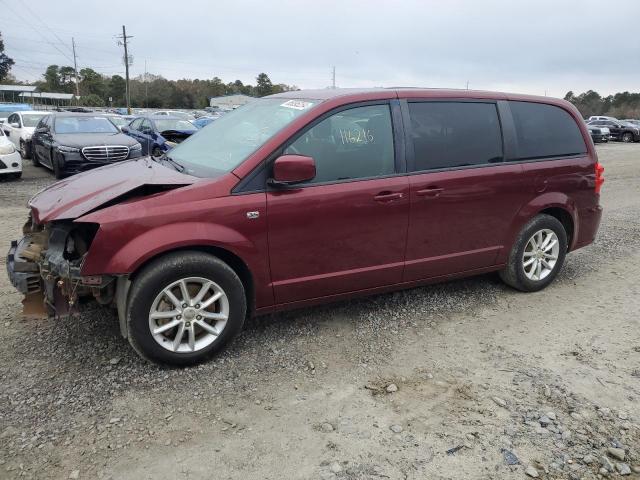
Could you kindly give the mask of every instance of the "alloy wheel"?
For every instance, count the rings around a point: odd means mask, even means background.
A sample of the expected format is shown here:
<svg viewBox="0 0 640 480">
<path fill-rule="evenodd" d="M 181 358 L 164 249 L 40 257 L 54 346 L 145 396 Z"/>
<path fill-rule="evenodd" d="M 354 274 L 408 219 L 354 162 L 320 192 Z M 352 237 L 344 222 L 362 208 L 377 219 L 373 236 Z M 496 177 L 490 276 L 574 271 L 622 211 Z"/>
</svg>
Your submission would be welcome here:
<svg viewBox="0 0 640 480">
<path fill-rule="evenodd" d="M 149 314 L 149 327 L 154 340 L 165 349 L 177 353 L 190 353 L 197 352 L 211 345 L 223 331 L 229 317 L 229 301 L 226 294 L 219 285 L 208 279 L 200 277 L 187 277 L 174 282 L 165 287 L 156 297 L 153 302 Z"/>
<path fill-rule="evenodd" d="M 547 277 L 554 269 L 558 260 L 559 252 L 559 240 L 555 232 L 549 229 L 543 229 L 534 233 L 527 243 L 523 252 L 522 265 L 527 278 L 534 281 L 540 281 Z"/>
</svg>

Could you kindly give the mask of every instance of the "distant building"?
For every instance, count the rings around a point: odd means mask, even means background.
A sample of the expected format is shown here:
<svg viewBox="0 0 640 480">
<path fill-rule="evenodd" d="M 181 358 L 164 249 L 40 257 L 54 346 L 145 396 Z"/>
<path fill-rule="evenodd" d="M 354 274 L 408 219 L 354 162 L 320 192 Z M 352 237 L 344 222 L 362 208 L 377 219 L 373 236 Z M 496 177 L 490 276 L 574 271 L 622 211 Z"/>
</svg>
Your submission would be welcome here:
<svg viewBox="0 0 640 480">
<path fill-rule="evenodd" d="M 30 92 L 34 92 L 37 88 L 36 86 L 16 85 L 0 85 L 0 102 L 11 102 L 22 101 L 19 97 L 21 93 Z"/>
<path fill-rule="evenodd" d="M 209 97 L 210 107 L 231 108 L 236 108 L 245 104 L 255 99 L 256 98 L 247 95 L 241 94 L 233 94 L 229 95 L 214 97 Z"/>
<path fill-rule="evenodd" d="M 9 102 L 20 102 L 29 103 L 33 105 L 57 107 L 60 106 L 68 106 L 73 104 L 76 98 L 74 94 L 68 93 L 38 92 L 36 86 L 18 85 L 0 85 L 0 103 Z"/>
</svg>

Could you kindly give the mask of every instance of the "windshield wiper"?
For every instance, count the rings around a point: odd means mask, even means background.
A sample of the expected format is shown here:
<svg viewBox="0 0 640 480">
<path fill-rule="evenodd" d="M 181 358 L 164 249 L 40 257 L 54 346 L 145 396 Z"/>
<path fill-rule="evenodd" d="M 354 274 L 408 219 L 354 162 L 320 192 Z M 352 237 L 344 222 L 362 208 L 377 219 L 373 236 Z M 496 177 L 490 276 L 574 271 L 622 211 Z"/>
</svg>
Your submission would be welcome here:
<svg viewBox="0 0 640 480">
<path fill-rule="evenodd" d="M 185 169 L 183 165 L 176 161 L 165 153 L 164 153 L 159 157 L 158 157 L 156 161 L 161 162 L 161 161 L 165 161 L 171 164 L 178 172 L 183 173 Z"/>
</svg>

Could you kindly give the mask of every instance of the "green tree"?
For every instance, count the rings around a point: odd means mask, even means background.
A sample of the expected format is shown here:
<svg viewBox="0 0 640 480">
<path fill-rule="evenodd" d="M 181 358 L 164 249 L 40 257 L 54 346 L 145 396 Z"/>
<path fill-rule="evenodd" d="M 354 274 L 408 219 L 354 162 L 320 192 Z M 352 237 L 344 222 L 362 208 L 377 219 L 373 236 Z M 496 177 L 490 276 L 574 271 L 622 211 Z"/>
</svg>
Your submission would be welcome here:
<svg viewBox="0 0 640 480">
<path fill-rule="evenodd" d="M 260 73 L 256 78 L 256 82 L 255 93 L 260 97 L 272 94 L 273 92 L 273 85 L 270 79 L 266 73 Z"/>
<path fill-rule="evenodd" d="M 58 76 L 59 74 L 60 89 L 65 92 L 70 93 L 75 93 L 75 71 L 73 67 L 67 66 L 63 66 L 59 68 Z"/>
<path fill-rule="evenodd" d="M 49 65 L 43 75 L 45 84 L 41 86 L 41 90 L 52 92 L 53 91 L 60 91 L 60 84 L 59 65 Z"/>
<path fill-rule="evenodd" d="M 118 75 L 114 75 L 108 80 L 107 93 L 107 97 L 111 97 L 114 105 L 120 105 L 125 104 L 126 85 L 126 81 L 122 76 Z"/>
<path fill-rule="evenodd" d="M 105 85 L 102 76 L 91 68 L 85 68 L 80 70 L 79 74 L 80 80 L 80 95 L 97 95 L 104 98 L 105 90 Z"/>
<path fill-rule="evenodd" d="M 104 99 L 96 94 L 89 94 L 80 98 L 80 105 L 84 106 L 95 107 L 101 107 L 105 105 Z"/>
<path fill-rule="evenodd" d="M 4 53 L 4 42 L 2 38 L 2 34 L 0 32 L 0 82 L 6 79 L 8 76 L 12 66 L 14 65 L 15 61 Z"/>
</svg>

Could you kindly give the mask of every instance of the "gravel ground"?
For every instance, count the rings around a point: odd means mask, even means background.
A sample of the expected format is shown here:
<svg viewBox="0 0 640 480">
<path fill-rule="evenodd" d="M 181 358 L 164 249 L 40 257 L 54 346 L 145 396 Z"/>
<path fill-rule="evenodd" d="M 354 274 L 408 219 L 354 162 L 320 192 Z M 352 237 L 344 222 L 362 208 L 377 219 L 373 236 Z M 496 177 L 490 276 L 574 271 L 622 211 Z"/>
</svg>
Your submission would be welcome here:
<svg viewBox="0 0 640 480">
<path fill-rule="evenodd" d="M 606 175 L 602 201 L 606 211 L 596 244 L 571 254 L 556 283 L 541 293 L 521 294 L 506 287 L 493 275 L 254 319 L 228 351 L 203 366 L 183 370 L 158 368 L 139 359 L 119 335 L 116 316 L 108 311 L 93 309 L 72 320 L 25 320 L 20 317 L 20 296 L 12 290 L 5 275 L 0 275 L 0 474 L 0 478 L 227 479 L 512 479 L 521 478 L 586 479 L 622 476 L 640 478 L 640 279 L 640 145 L 611 144 L 597 147 Z M 27 213 L 25 203 L 32 194 L 53 180 L 50 174 L 27 163 L 22 181 L 0 183 L 0 246 L 17 237 Z"/>
</svg>

